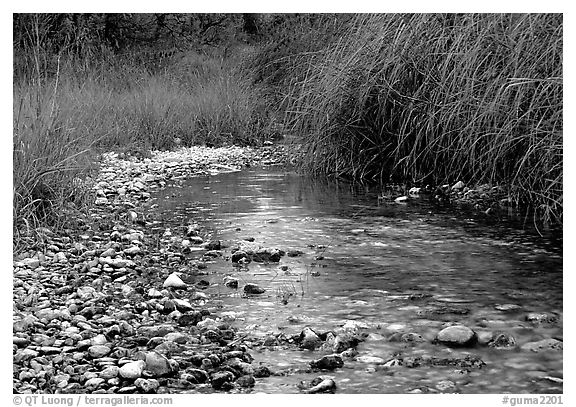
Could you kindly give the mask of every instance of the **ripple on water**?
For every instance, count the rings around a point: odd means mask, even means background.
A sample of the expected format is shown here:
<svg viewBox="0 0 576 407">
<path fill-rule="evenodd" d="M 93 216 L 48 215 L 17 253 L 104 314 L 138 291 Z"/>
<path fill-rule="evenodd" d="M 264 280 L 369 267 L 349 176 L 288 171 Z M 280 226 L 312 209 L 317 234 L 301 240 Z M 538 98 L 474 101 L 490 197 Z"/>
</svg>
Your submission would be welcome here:
<svg viewBox="0 0 576 407">
<path fill-rule="evenodd" d="M 493 332 L 505 332 L 515 337 L 518 347 L 511 350 L 499 350 L 479 345 L 469 350 L 487 364 L 481 369 L 473 369 L 462 378 L 454 366 L 390 367 L 347 360 L 343 368 L 330 372 L 342 393 L 404 393 L 419 389 L 424 392 L 501 393 L 562 392 L 562 384 L 544 377 L 563 377 L 562 352 L 528 352 L 518 349 L 523 343 L 562 336 L 562 256 L 549 245 L 511 229 L 484 226 L 482 222 L 444 213 L 422 201 L 415 200 L 406 205 L 377 205 L 376 191 L 372 192 L 348 184 L 323 182 L 280 172 L 274 173 L 253 170 L 185 180 L 181 188 L 167 188 L 155 202 L 173 231 L 189 220 L 197 222 L 215 239 L 234 242 L 252 236 L 257 244 L 304 252 L 298 257 L 282 257 L 280 264 L 288 267 L 280 276 L 277 264 L 250 264 L 241 270 L 233 269 L 225 258 L 211 260 L 206 278 L 211 284 L 220 283 L 224 275 L 233 275 L 241 281 L 255 283 L 268 291 L 257 299 L 248 299 L 222 286 L 210 286 L 206 291 L 220 296 L 221 309 L 243 313 L 234 325 L 252 335 L 263 336 L 281 329 L 287 335 L 298 334 L 305 325 L 320 331 L 339 330 L 348 320 L 366 323 L 367 327 L 360 329 L 368 338 L 358 346 L 359 355 L 389 360 L 396 356 L 421 356 L 454 357 L 463 353 L 432 342 L 438 331 L 452 323 L 464 324 L 486 336 Z M 315 379 L 320 373 L 303 371 L 320 353 L 288 348 L 276 347 L 265 351 L 253 350 L 254 365 L 261 363 L 292 373 L 257 380 L 254 392 L 279 393 L 298 393 L 299 381 Z M 523 319 L 528 312 L 545 312 L 560 316 L 555 323 L 533 324 Z M 387 339 L 396 332 L 421 334 L 425 341 L 420 343 L 391 342 Z M 276 295 L 293 291 L 284 304 Z M 513 304 L 520 308 L 496 309 L 497 304 Z M 190 254 L 191 258 L 200 257 L 199 252 Z"/>
</svg>

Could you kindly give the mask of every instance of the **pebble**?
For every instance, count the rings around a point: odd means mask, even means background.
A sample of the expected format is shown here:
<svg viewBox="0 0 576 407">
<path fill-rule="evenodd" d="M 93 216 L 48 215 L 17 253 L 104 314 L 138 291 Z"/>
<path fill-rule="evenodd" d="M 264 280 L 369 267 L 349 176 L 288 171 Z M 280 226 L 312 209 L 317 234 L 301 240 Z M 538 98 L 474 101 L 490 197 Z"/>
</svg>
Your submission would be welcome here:
<svg viewBox="0 0 576 407">
<path fill-rule="evenodd" d="M 107 380 L 113 378 L 117 377 L 119 374 L 119 370 L 120 370 L 118 366 L 109 366 L 100 372 L 99 376 L 102 378 Z"/>
<path fill-rule="evenodd" d="M 109 347 L 105 345 L 94 345 L 88 348 L 88 354 L 93 358 L 100 358 L 105 356 L 109 354 L 111 351 L 110 347 Z"/>
<path fill-rule="evenodd" d="M 168 288 L 183 289 L 187 287 L 187 284 L 175 273 L 171 273 L 166 279 L 163 284 L 163 288 Z"/>
<path fill-rule="evenodd" d="M 120 377 L 127 379 L 136 379 L 142 376 L 142 373 L 147 363 L 141 360 L 137 361 L 133 361 L 126 364 L 121 367 L 118 372 Z"/>
<path fill-rule="evenodd" d="M 135 380 L 134 385 L 145 393 L 155 393 L 158 389 L 160 385 L 157 379 L 147 379 L 139 378 Z"/>
</svg>

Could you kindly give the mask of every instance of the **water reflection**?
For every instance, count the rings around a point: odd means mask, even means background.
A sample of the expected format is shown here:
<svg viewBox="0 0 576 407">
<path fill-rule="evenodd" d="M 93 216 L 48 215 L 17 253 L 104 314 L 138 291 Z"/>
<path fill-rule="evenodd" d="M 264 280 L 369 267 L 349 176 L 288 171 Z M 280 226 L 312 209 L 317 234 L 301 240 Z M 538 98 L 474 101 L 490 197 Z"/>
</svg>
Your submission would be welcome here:
<svg viewBox="0 0 576 407">
<path fill-rule="evenodd" d="M 254 170 L 191 179 L 159 192 L 157 202 L 167 224 L 182 225 L 188 222 L 199 222 L 216 240 L 237 241 L 252 236 L 259 245 L 301 250 L 304 254 L 298 257 L 284 257 L 281 262 L 288 270 L 280 270 L 278 265 L 252 264 L 240 270 L 221 258 L 209 266 L 212 293 L 221 295 L 226 309 L 237 310 L 245 320 L 239 326 L 252 324 L 251 335 L 282 331 L 292 335 L 308 324 L 318 330 L 330 330 L 342 325 L 345 320 L 359 320 L 369 324 L 372 339 L 361 344 L 359 350 L 363 354 L 387 358 L 396 352 L 437 354 L 448 351 L 429 342 L 410 347 L 387 341 L 387 337 L 396 330 L 415 332 L 430 341 L 446 321 L 462 323 L 478 331 L 507 332 L 515 337 L 519 345 L 544 338 L 562 337 L 562 256 L 561 239 L 540 239 L 528 232 L 500 225 L 491 225 L 474 218 L 473 214 L 448 212 L 424 200 L 402 205 L 391 204 L 377 205 L 378 188 L 310 179 L 290 173 Z M 546 376 L 562 377 L 562 353 L 501 351 L 485 347 L 473 349 L 487 364 L 485 371 L 467 373 L 465 380 L 453 379 L 454 367 L 382 370 L 357 362 L 347 362 L 341 371 L 333 372 L 340 390 L 346 392 L 405 392 L 427 383 L 431 386 L 443 379 L 455 381 L 458 392 L 538 392 L 561 391 L 562 385 L 542 378 Z M 256 361 L 279 367 L 303 368 L 315 355 L 297 350 L 282 349 L 255 354 Z M 258 381 L 257 390 L 268 392 L 297 392 L 296 383 L 314 378 L 303 373 Z M 223 275 L 234 275 L 243 283 L 254 282 L 268 290 L 260 299 L 247 299 L 221 286 Z M 547 312 L 558 316 L 559 323 L 534 325 L 524 320 L 528 312 Z M 518 309 L 508 312 L 498 311 L 495 305 L 518 304 Z M 301 321 L 297 324 L 286 321 L 289 316 Z M 289 293 L 287 304 L 278 298 Z"/>
</svg>

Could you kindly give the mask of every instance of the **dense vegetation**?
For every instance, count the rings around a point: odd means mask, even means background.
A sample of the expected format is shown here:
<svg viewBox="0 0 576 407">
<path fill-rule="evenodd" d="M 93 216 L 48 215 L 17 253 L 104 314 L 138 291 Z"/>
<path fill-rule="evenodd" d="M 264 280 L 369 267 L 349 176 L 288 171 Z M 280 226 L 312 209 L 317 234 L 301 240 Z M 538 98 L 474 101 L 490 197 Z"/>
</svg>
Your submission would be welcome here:
<svg viewBox="0 0 576 407">
<path fill-rule="evenodd" d="M 255 144 L 289 133 L 305 145 L 304 170 L 385 181 L 400 180 L 412 183 L 438 183 L 459 180 L 507 185 L 514 200 L 535 210 L 542 219 L 562 222 L 562 15 L 348 15 L 158 14 L 15 14 L 14 21 L 14 209 L 15 231 L 58 220 L 52 215 L 67 205 L 80 205 L 84 196 L 83 181 L 94 167 L 97 153 L 107 148 L 144 152 L 151 148 L 172 148 L 176 144 Z"/>
</svg>

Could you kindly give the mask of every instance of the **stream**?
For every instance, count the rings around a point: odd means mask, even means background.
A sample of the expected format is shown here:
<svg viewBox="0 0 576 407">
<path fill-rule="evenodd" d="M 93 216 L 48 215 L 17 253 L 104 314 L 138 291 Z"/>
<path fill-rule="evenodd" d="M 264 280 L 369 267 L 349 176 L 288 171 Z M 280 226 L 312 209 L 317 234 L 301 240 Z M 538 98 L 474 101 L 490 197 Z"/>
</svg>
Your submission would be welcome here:
<svg viewBox="0 0 576 407">
<path fill-rule="evenodd" d="M 307 178 L 286 170 L 269 168 L 248 170 L 182 180 L 156 192 L 152 199 L 161 222 L 158 228 L 176 228 L 196 222 L 215 239 L 231 246 L 244 239 L 253 238 L 255 243 L 265 247 L 275 247 L 299 256 L 283 256 L 279 263 L 253 263 L 235 268 L 226 255 L 209 261 L 203 278 L 211 283 L 206 292 L 218 298 L 223 310 L 236 312 L 235 326 L 256 338 L 281 332 L 289 336 L 300 333 L 306 325 L 318 332 L 334 330 L 346 324 L 356 324 L 367 338 L 356 347 L 360 356 L 375 357 L 345 360 L 344 367 L 325 373 L 337 383 L 339 393 L 404 393 L 439 388 L 437 383 L 446 383 L 450 391 L 464 393 L 562 393 L 563 362 L 561 350 L 534 351 L 522 349 L 524 344 L 550 338 L 562 340 L 563 288 L 561 237 L 543 238 L 503 223 L 491 224 L 468 213 L 437 207 L 425 199 L 416 199 L 404 204 L 378 202 L 379 189 L 346 183 Z M 309 361 L 324 355 L 319 351 L 302 350 L 295 346 L 270 346 L 252 349 L 254 367 L 261 364 L 290 373 L 256 380 L 254 392 L 277 393 L 298 393 L 298 382 L 313 380 L 319 374 L 305 371 Z M 455 349 L 433 343 L 434 336 L 449 323 L 463 324 L 473 329 L 479 337 L 503 332 L 514 336 L 517 347 L 503 349 L 477 345 L 471 348 Z M 440 358 L 463 357 L 468 354 L 478 355 L 487 365 L 472 369 L 435 365 L 383 367 L 378 358 L 432 356 Z M 266 289 L 263 295 L 243 297 L 241 286 L 252 282 Z M 423 340 L 408 343 L 388 340 L 397 332 L 419 334 Z M 552 320 L 536 322 L 525 319 L 531 312 L 554 316 Z M 223 285 L 225 275 L 239 279 L 241 289 L 235 290 Z M 193 250 L 189 256 L 199 258 L 204 252 Z"/>
</svg>

